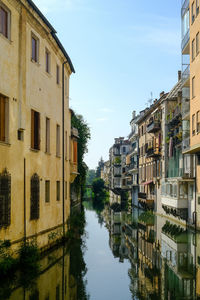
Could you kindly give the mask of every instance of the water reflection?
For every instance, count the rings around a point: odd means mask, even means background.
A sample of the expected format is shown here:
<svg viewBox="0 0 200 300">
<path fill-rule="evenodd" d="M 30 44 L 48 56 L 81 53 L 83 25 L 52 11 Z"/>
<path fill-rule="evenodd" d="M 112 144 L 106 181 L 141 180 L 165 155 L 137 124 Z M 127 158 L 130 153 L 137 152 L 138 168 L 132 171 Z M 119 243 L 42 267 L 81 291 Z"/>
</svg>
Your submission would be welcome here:
<svg viewBox="0 0 200 300">
<path fill-rule="evenodd" d="M 133 299 L 163 299 L 165 300 L 200 299 L 200 236 L 180 226 L 168 221 L 164 218 L 138 210 L 134 210 L 131 214 L 126 212 L 119 211 L 115 211 L 107 207 L 102 213 L 106 226 L 109 231 L 109 241 L 110 247 L 114 256 L 119 258 L 120 263 L 128 259 L 132 267 L 127 271 L 130 279 L 130 292 Z"/>
<path fill-rule="evenodd" d="M 41 259 L 40 264 L 40 274 L 36 277 L 28 273 L 23 277 L 16 273 L 13 278 L 0 283 L 0 300 L 52 300 L 85 300 L 89 299 L 86 290 L 86 284 L 85 275 L 87 271 L 84 259 L 85 242 L 83 237 L 82 237 L 68 246 L 58 248 L 50 252 Z"/>
</svg>

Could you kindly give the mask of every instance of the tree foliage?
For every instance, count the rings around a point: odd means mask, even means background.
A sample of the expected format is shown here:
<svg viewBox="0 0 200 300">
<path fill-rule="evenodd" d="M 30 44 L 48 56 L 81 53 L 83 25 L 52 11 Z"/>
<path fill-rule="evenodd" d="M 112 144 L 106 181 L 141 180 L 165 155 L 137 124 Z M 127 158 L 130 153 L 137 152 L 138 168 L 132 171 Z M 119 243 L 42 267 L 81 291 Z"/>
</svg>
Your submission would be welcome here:
<svg viewBox="0 0 200 300">
<path fill-rule="evenodd" d="M 87 149 L 89 139 L 91 138 L 90 129 L 88 125 L 84 119 L 82 115 L 77 115 L 79 114 L 72 113 L 72 117 L 71 121 L 72 127 L 74 127 L 78 129 L 78 133 L 79 137 L 78 142 L 78 171 L 80 175 L 75 178 L 74 184 L 76 188 L 77 193 L 79 193 L 81 187 L 84 187 L 85 183 L 87 170 L 87 166 L 84 162 L 84 154 L 88 152 L 88 147 Z"/>
</svg>

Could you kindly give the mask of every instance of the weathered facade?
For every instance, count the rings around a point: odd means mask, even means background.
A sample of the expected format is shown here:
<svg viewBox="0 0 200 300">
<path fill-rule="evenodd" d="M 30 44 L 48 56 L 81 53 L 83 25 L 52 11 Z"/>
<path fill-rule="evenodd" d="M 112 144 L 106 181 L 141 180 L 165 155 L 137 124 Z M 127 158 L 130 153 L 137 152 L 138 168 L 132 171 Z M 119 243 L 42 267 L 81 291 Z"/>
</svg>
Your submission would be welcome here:
<svg viewBox="0 0 200 300">
<path fill-rule="evenodd" d="M 61 227 L 69 216 L 70 206 L 70 183 L 73 179 L 73 174 L 77 165 L 77 161 L 71 154 L 73 150 L 71 146 L 71 113 L 69 109 L 69 78 L 74 69 L 70 59 L 57 37 L 55 30 L 34 4 L 31 0 L 2 0 L 0 4 L 1 13 L 0 54 L 1 77 L 0 84 L 0 208 L 0 240 L 8 239 L 15 243 L 19 242 L 26 238 L 36 238 L 40 248 L 50 243 L 50 233 L 55 231 L 55 236 L 59 237 L 65 228 Z"/>
</svg>

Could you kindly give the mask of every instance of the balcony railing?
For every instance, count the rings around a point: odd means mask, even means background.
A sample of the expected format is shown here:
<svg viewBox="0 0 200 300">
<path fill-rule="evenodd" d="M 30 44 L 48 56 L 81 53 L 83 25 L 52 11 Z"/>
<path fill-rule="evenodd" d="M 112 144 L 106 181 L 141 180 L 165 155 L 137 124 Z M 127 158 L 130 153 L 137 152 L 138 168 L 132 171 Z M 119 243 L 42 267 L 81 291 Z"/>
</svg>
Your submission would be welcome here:
<svg viewBox="0 0 200 300">
<path fill-rule="evenodd" d="M 161 155 L 160 150 L 160 148 L 158 147 L 154 148 L 153 146 L 152 148 L 148 148 L 146 152 L 146 156 L 149 157 L 156 157 Z"/>
<path fill-rule="evenodd" d="M 188 116 L 190 112 L 190 103 L 189 98 L 187 102 L 186 99 L 182 104 L 182 116 L 183 120 L 186 116 Z"/>
<path fill-rule="evenodd" d="M 190 36 L 190 31 L 189 29 L 183 38 L 182 41 L 182 52 L 186 46 L 189 42 Z"/>
<path fill-rule="evenodd" d="M 189 79 L 190 73 L 190 65 L 187 65 L 187 66 L 184 71 L 183 70 L 182 76 L 183 84 L 186 80 L 187 82 L 188 77 Z"/>
<path fill-rule="evenodd" d="M 183 17 L 186 11 L 189 7 L 189 0 L 182 0 L 181 17 L 182 16 Z"/>
<path fill-rule="evenodd" d="M 188 138 L 184 138 L 182 142 L 182 150 L 185 151 L 189 150 L 190 146 L 190 137 L 186 137 Z"/>
<path fill-rule="evenodd" d="M 138 164 L 137 163 L 134 163 L 130 164 L 130 165 L 126 167 L 126 172 L 132 171 L 133 170 L 137 170 L 138 168 Z"/>
<path fill-rule="evenodd" d="M 161 125 L 160 121 L 156 120 L 153 120 L 152 122 L 148 124 L 146 130 L 148 133 L 152 133 L 157 131 L 160 130 L 161 126 Z"/>
<path fill-rule="evenodd" d="M 138 194 L 138 198 L 140 198 L 146 200 L 147 198 L 147 197 L 146 193 L 139 192 Z"/>
</svg>

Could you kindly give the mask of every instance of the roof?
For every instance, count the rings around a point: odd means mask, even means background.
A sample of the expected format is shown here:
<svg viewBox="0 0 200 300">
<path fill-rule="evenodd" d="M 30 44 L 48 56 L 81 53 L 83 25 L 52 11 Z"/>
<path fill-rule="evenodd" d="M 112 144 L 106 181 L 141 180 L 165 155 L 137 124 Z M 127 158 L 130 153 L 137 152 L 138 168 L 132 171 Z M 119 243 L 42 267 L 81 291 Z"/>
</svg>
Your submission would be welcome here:
<svg viewBox="0 0 200 300">
<path fill-rule="evenodd" d="M 155 100 L 154 102 L 142 116 L 137 120 L 136 124 L 140 124 L 144 119 L 158 107 L 161 102 L 162 101 L 166 98 L 168 94 L 166 93 L 167 94 L 162 94 L 162 95 L 159 100 Z"/>
<path fill-rule="evenodd" d="M 169 93 L 167 97 L 166 96 L 166 100 L 169 99 L 177 97 L 179 91 L 180 92 L 182 89 L 182 80 L 179 80 Z"/>
<path fill-rule="evenodd" d="M 47 19 L 38 8 L 34 3 L 32 0 L 27 0 L 28 3 L 38 15 L 49 28 L 51 30 L 51 34 L 60 49 L 65 57 L 69 65 L 72 72 L 75 73 L 75 69 L 74 68 L 71 60 L 69 56 L 63 46 L 56 34 L 57 33 L 53 26 L 50 23 Z"/>
</svg>

